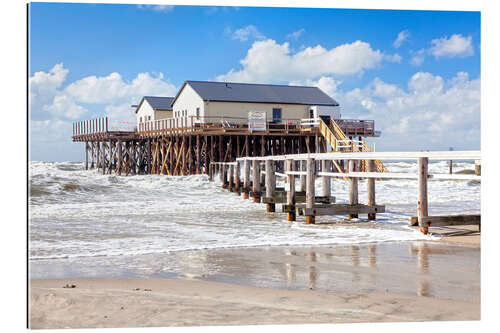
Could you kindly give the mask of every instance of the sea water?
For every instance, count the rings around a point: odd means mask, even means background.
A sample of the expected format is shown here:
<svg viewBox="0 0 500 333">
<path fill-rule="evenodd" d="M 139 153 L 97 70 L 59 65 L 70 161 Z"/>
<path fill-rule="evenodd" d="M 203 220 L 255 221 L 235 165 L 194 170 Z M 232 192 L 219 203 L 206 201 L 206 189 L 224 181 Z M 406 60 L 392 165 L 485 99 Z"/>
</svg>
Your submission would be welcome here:
<svg viewBox="0 0 500 333">
<path fill-rule="evenodd" d="M 304 246 L 371 243 L 436 239 L 431 235 L 423 235 L 414 228 L 408 227 L 408 217 L 416 215 L 417 181 L 400 179 L 376 181 L 376 204 L 386 205 L 386 212 L 378 214 L 376 222 L 366 222 L 366 215 L 347 223 L 345 216 L 318 216 L 315 225 L 306 225 L 304 216 L 298 216 L 296 222 L 287 222 L 284 213 L 267 213 L 264 205 L 255 203 L 222 189 L 217 179 L 211 183 L 206 175 L 181 176 L 147 175 L 126 176 L 104 175 L 98 170 L 85 170 L 82 163 L 62 162 L 30 162 L 29 183 L 29 260 L 33 267 L 53 264 L 64 265 L 99 263 L 109 267 L 119 263 L 121 270 L 141 270 L 144 263 L 136 258 L 147 256 L 151 262 L 166 255 L 182 251 L 283 245 Z M 429 180 L 429 215 L 462 214 L 478 214 L 480 210 L 480 186 L 478 182 L 459 180 Z M 332 193 L 338 203 L 347 203 L 349 183 L 335 178 L 332 182 Z M 384 163 L 391 172 L 416 172 L 416 163 L 404 161 Z M 429 173 L 448 173 L 448 161 L 429 163 Z M 359 202 L 367 202 L 366 179 L 359 182 Z M 454 171 L 475 169 L 473 162 L 454 162 Z M 45 277 L 43 268 L 30 271 L 33 277 Z M 320 194 L 321 182 L 318 178 L 316 189 Z"/>
</svg>

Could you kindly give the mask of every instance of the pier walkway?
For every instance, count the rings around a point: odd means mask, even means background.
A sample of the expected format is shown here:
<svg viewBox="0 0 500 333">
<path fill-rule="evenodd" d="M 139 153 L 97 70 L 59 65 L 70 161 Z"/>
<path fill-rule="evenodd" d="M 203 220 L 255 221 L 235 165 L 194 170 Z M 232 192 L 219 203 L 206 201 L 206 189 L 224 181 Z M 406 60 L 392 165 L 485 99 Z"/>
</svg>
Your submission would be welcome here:
<svg viewBox="0 0 500 333">
<path fill-rule="evenodd" d="M 409 225 L 417 225 L 422 233 L 427 234 L 430 227 L 453 225 L 476 224 L 480 226 L 480 215 L 428 216 L 428 188 L 427 184 L 429 179 L 451 180 L 467 180 L 480 181 L 480 151 L 435 151 L 429 152 L 341 152 L 297 154 L 257 157 L 240 157 L 234 162 L 212 162 L 208 177 L 212 180 L 218 173 L 223 187 L 239 195 L 243 193 L 245 199 L 252 197 L 254 202 L 265 202 L 268 212 L 274 212 L 276 203 L 282 204 L 282 212 L 286 213 L 288 221 L 295 221 L 297 215 L 305 215 L 307 223 L 315 223 L 315 217 L 322 215 L 347 215 L 351 218 L 357 218 L 359 214 L 368 214 L 368 220 L 376 220 L 376 214 L 385 212 L 385 206 L 376 204 L 375 185 L 376 180 L 385 179 L 415 179 L 418 183 L 417 215 L 409 219 Z M 428 168 L 429 160 L 476 160 L 476 174 L 430 174 Z M 375 161 L 413 160 L 418 162 L 417 173 L 397 173 L 377 170 Z M 331 195 L 331 183 L 333 178 L 347 179 L 349 183 L 349 204 L 335 204 L 335 197 Z M 361 177 L 367 179 L 368 202 L 364 204 L 359 203 L 358 194 L 358 181 Z M 340 160 L 347 161 L 348 168 L 347 172 L 338 172 L 332 162 Z M 282 177 L 285 181 L 285 188 L 276 188 L 276 177 Z M 315 184 L 318 176 L 321 180 L 321 193 L 317 197 Z M 366 171 L 360 170 L 363 162 L 366 166 Z M 296 177 L 299 177 L 299 185 L 296 189 Z M 277 172 L 277 168 L 285 171 Z"/>
</svg>

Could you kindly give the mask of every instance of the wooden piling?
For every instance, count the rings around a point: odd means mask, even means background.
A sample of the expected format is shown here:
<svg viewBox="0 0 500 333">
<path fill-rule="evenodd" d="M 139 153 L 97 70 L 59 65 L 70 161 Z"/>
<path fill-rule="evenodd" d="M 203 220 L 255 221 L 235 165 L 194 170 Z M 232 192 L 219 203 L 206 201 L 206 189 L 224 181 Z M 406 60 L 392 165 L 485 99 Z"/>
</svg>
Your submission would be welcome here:
<svg viewBox="0 0 500 333">
<path fill-rule="evenodd" d="M 213 169 L 214 165 L 213 164 L 209 164 L 208 167 L 208 171 L 209 181 L 213 181 Z"/>
<path fill-rule="evenodd" d="M 307 175 L 300 175 L 299 182 L 299 191 L 301 192 L 305 192 L 306 176 Z M 301 160 L 300 163 L 300 171 L 306 171 L 306 162 L 305 160 Z"/>
<path fill-rule="evenodd" d="M 234 191 L 237 195 L 241 195 L 240 176 L 240 163 L 237 161 L 235 166 L 233 167 L 235 168 L 234 173 Z"/>
<path fill-rule="evenodd" d="M 228 187 L 228 190 L 231 192 L 233 192 L 234 188 L 234 165 L 231 164 L 229 167 Z"/>
<path fill-rule="evenodd" d="M 475 162 L 475 175 L 480 176 L 481 174 L 481 161 L 477 160 Z"/>
<path fill-rule="evenodd" d="M 245 199 L 249 199 L 250 185 L 250 162 L 249 160 L 245 160 L 244 163 L 244 173 L 243 192 L 243 198 Z"/>
<path fill-rule="evenodd" d="M 222 183 L 222 187 L 224 184 L 223 167 L 223 165 L 219 164 L 217 165 L 218 169 L 219 176 L 220 182 Z"/>
<path fill-rule="evenodd" d="M 306 208 L 312 209 L 314 208 L 315 194 L 315 179 L 316 167 L 315 160 L 311 158 L 308 158 L 306 164 Z M 306 224 L 315 224 L 315 216 L 306 216 Z"/>
<path fill-rule="evenodd" d="M 260 173 L 260 181 L 261 187 L 264 187 L 265 185 L 265 173 L 261 172 Z M 265 170 L 265 164 L 261 162 L 259 163 L 260 167 L 260 169 L 261 171 L 263 166 Z M 264 169 L 263 171 L 265 171 Z"/>
<path fill-rule="evenodd" d="M 261 191 L 260 176 L 260 162 L 256 160 L 253 160 L 252 163 L 253 170 L 252 171 L 252 192 L 253 202 L 258 203 L 260 202 Z"/>
<path fill-rule="evenodd" d="M 349 204 L 352 205 L 357 205 L 358 203 L 358 178 L 354 177 L 351 177 L 349 181 L 350 181 L 349 194 Z M 349 160 L 349 172 L 353 172 L 357 171 L 357 161 L 353 160 Z M 349 214 L 349 219 L 356 218 L 358 218 L 358 214 Z"/>
<path fill-rule="evenodd" d="M 88 147 L 88 143 L 86 140 L 85 145 L 85 169 L 88 170 L 88 149 L 89 151 Z"/>
<path fill-rule="evenodd" d="M 118 158 L 119 162 L 118 165 L 118 175 L 121 175 L 122 167 L 122 142 L 120 141 L 118 141 L 118 147 L 117 145 L 118 151 Z"/>
<path fill-rule="evenodd" d="M 295 180 L 294 175 L 287 175 L 287 185 L 286 183 L 287 189 L 287 204 L 288 208 L 287 215 L 287 221 L 291 222 L 296 220 L 296 210 L 295 206 L 296 202 L 295 187 Z M 288 171 L 293 171 L 293 160 L 286 160 L 285 163 L 285 170 Z"/>
<path fill-rule="evenodd" d="M 326 176 L 322 176 L 322 196 L 326 197 L 330 197 L 331 195 L 331 177 Z M 323 172 L 330 172 L 329 167 L 331 162 L 327 160 L 322 160 L 321 163 Z"/>
<path fill-rule="evenodd" d="M 375 178 L 369 178 L 368 177 L 367 182 L 368 201 L 367 204 L 369 206 L 374 206 L 376 205 L 375 198 Z M 367 163 L 367 171 L 370 172 L 374 172 L 375 170 L 375 161 L 373 160 L 368 160 Z M 368 213 L 368 220 L 375 220 L 376 218 L 376 214 L 374 213 Z"/>
<path fill-rule="evenodd" d="M 104 176 L 106 168 L 105 150 L 107 146 L 107 145 L 105 141 L 102 142 L 101 157 L 101 163 L 102 173 Z"/>
<path fill-rule="evenodd" d="M 265 175 L 266 197 L 269 198 L 274 198 L 275 191 L 276 185 L 275 168 L 274 161 L 269 160 L 265 160 Z M 268 203 L 267 202 L 266 207 L 267 212 L 275 212 L 275 203 Z"/>
<path fill-rule="evenodd" d="M 427 193 L 428 171 L 428 157 L 422 157 L 418 159 L 418 195 L 417 212 L 419 229 L 422 233 L 427 234 L 428 232 L 428 226 L 424 224 L 424 218 L 428 217 L 428 197 Z"/>
</svg>

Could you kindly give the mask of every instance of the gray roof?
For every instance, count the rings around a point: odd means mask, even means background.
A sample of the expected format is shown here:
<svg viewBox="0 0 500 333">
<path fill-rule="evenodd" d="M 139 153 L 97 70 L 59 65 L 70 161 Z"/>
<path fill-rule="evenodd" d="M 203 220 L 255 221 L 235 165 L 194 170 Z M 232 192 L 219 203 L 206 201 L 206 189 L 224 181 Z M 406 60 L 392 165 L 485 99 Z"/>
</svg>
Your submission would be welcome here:
<svg viewBox="0 0 500 333">
<path fill-rule="evenodd" d="M 318 105 L 338 106 L 339 104 L 332 98 L 317 87 L 298 86 L 263 84 L 236 83 L 226 82 L 192 81 L 186 81 L 177 94 L 172 104 L 173 104 L 186 84 L 189 84 L 200 96 L 205 101 L 243 102 L 264 103 L 289 104 Z"/>
<path fill-rule="evenodd" d="M 172 110 L 172 106 L 174 98 L 175 97 L 166 97 L 148 96 L 144 96 L 138 106 L 136 110 L 136 114 L 143 101 L 145 100 L 149 101 L 148 102 L 154 110 Z"/>
</svg>

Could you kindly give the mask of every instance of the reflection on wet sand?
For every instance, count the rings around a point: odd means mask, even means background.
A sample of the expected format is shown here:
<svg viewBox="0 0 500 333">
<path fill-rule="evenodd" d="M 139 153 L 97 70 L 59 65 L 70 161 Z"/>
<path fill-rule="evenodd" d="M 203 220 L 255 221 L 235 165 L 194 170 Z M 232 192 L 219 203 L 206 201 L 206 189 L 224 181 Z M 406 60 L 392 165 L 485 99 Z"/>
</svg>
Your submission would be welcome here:
<svg viewBox="0 0 500 333">
<path fill-rule="evenodd" d="M 378 243 L 314 247 L 298 246 L 209 250 L 205 251 L 182 251 L 170 253 L 159 260 L 157 255 L 144 255 L 133 258 L 135 266 L 145 268 L 138 273 L 118 270 L 129 265 L 131 258 L 125 258 L 110 270 L 104 259 L 102 266 L 98 257 L 91 260 L 79 259 L 78 264 L 74 261 L 66 265 L 43 265 L 58 271 L 44 273 L 48 276 L 65 274 L 69 276 L 84 276 L 89 274 L 87 267 L 91 267 L 95 276 L 158 277 L 196 279 L 244 284 L 262 287 L 317 290 L 385 293 L 387 292 L 471 301 L 480 301 L 480 248 L 457 246 L 428 242 L 398 242 L 396 243 Z"/>
<path fill-rule="evenodd" d="M 306 274 L 305 285 L 302 285 L 300 280 L 297 279 L 297 271 L 301 269 L 300 265 L 292 263 L 287 260 L 284 264 L 284 282 L 288 288 L 304 288 L 315 289 L 320 276 L 324 275 L 324 279 L 329 281 L 329 283 L 334 285 L 338 282 L 346 282 L 344 281 L 335 281 L 346 274 L 339 274 L 341 273 L 350 272 L 350 282 L 362 285 L 368 284 L 374 286 L 377 284 L 377 278 L 381 275 L 377 268 L 377 251 L 377 244 L 371 244 L 364 246 L 354 245 L 350 245 L 344 248 L 339 247 L 336 252 L 320 252 L 308 250 L 303 252 L 287 249 L 285 253 L 287 257 L 292 256 L 296 258 L 303 257 L 306 259 L 305 268 L 307 269 Z M 415 274 L 408 273 L 408 282 L 415 281 L 416 285 L 416 289 L 414 293 L 419 296 L 433 296 L 432 289 L 432 277 L 430 271 L 430 256 L 434 254 L 437 255 L 443 255 L 450 254 L 450 250 L 428 245 L 426 242 L 413 242 L 408 245 L 408 258 L 407 262 L 416 262 Z M 348 264 L 353 269 L 346 269 L 345 272 L 336 272 L 334 267 L 340 264 Z M 349 253 L 343 253 L 347 247 Z M 350 259 L 347 261 L 342 259 L 346 257 Z M 337 273 L 332 275 L 332 270 Z"/>
</svg>

